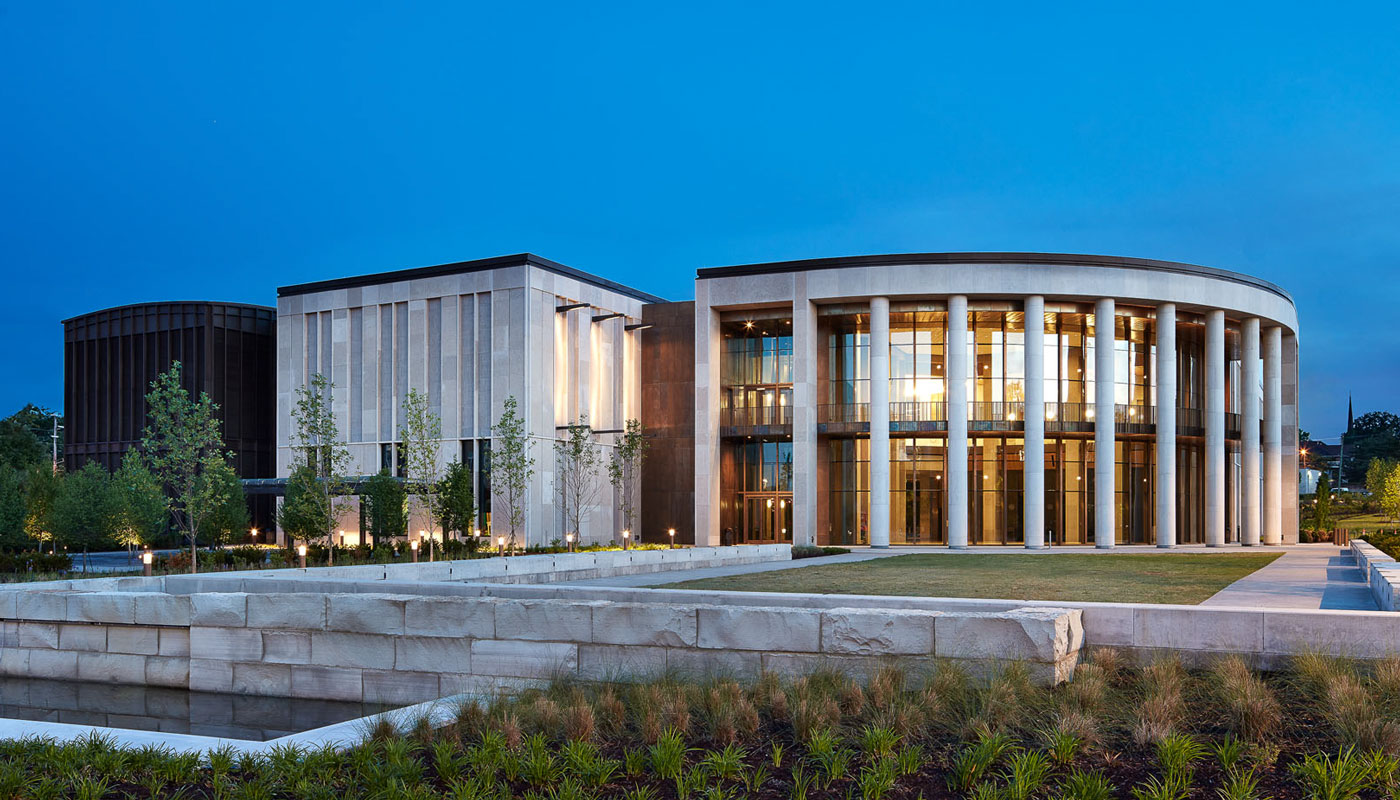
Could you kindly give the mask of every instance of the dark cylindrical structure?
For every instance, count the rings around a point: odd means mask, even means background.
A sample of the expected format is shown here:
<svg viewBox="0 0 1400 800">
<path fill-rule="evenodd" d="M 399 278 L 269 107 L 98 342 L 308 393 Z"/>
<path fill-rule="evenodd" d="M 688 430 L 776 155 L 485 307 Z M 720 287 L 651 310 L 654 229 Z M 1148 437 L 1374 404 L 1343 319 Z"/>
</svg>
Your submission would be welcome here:
<svg viewBox="0 0 1400 800">
<path fill-rule="evenodd" d="M 175 361 L 181 362 L 184 387 L 195 396 L 205 391 L 218 406 L 226 448 L 234 454 L 234 467 L 240 478 L 269 478 L 275 474 L 275 308 L 233 303 L 192 301 L 145 303 L 102 310 L 64 320 L 65 394 L 65 468 L 72 471 L 93 460 L 114 471 L 128 448 L 140 442 L 147 422 L 145 398 L 152 381 Z M 272 527 L 272 501 L 260 497 L 251 506 L 254 525 L 264 530 Z"/>
</svg>

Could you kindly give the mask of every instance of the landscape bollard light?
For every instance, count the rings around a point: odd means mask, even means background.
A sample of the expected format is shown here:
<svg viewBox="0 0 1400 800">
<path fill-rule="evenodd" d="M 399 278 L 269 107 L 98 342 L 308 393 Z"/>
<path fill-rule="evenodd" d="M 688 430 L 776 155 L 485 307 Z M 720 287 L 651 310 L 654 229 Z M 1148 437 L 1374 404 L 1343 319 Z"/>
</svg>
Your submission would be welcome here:
<svg viewBox="0 0 1400 800">
<path fill-rule="evenodd" d="M 498 556 L 504 556 L 504 550 L 505 538 L 503 535 L 497 537 Z"/>
<path fill-rule="evenodd" d="M 299 565 L 301 569 L 306 569 L 307 546 L 304 544 L 300 544 L 297 548 L 299 559 Z"/>
<path fill-rule="evenodd" d="M 145 577 L 152 577 L 154 554 L 148 550 L 142 553 L 143 572 Z"/>
<path fill-rule="evenodd" d="M 250 529 L 251 538 L 254 544 L 256 544 L 259 531 L 255 527 Z"/>
<path fill-rule="evenodd" d="M 412 553 L 412 560 L 414 564 L 418 562 L 419 541 L 414 541 L 410 543 L 410 549 Z"/>
<path fill-rule="evenodd" d="M 566 537 L 566 546 L 567 552 L 573 553 L 574 549 L 574 534 L 570 533 L 567 533 L 565 539 Z"/>
<path fill-rule="evenodd" d="M 668 534 L 670 543 L 670 547 L 673 549 L 676 547 L 675 542 L 675 536 L 676 532 L 674 528 L 668 529 Z"/>
<path fill-rule="evenodd" d="M 630 531 L 625 529 L 622 533 L 623 547 L 624 552 L 629 549 Z"/>
</svg>

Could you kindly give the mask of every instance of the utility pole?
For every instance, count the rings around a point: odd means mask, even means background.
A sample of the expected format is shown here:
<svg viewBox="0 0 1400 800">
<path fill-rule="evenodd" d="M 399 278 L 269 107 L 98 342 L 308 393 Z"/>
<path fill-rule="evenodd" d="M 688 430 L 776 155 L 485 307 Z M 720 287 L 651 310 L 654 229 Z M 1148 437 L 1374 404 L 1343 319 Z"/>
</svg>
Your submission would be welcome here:
<svg viewBox="0 0 1400 800">
<path fill-rule="evenodd" d="M 52 470 L 54 474 L 58 474 L 58 431 L 64 427 L 58 424 L 61 414 L 51 414 L 53 424 L 53 428 L 51 436 L 52 444 Z"/>
</svg>

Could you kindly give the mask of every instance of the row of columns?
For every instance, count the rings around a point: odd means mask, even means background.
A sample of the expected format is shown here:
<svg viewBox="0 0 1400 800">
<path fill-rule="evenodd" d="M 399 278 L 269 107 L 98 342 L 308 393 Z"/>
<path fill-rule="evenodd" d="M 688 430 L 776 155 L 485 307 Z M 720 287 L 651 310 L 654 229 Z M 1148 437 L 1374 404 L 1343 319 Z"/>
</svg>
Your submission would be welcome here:
<svg viewBox="0 0 1400 800">
<path fill-rule="evenodd" d="M 1282 329 L 1274 325 L 1262 331 L 1260 318 L 1249 318 L 1243 321 L 1242 430 L 1241 454 L 1243 509 L 1240 538 L 1243 545 L 1282 543 Z M 948 297 L 946 348 L 948 546 L 963 549 L 969 544 L 968 405 L 967 296 Z M 1115 301 L 1107 298 L 1096 302 L 1094 420 L 1095 484 L 1095 543 L 1102 548 L 1113 548 L 1116 539 L 1115 366 Z M 1156 308 L 1156 545 L 1165 548 L 1176 546 L 1176 412 L 1177 408 L 1176 307 L 1165 302 Z M 1044 486 L 1044 325 L 1032 323 L 1044 318 L 1044 297 L 1034 296 L 1025 299 L 1025 325 L 1024 506 L 1025 547 L 1035 549 L 1045 547 Z M 871 299 L 870 332 L 870 544 L 875 547 L 889 547 L 890 474 L 889 447 L 889 300 L 885 296 Z M 1213 310 L 1206 313 L 1205 459 L 1206 544 L 1221 547 L 1226 539 L 1225 334 L 1224 311 Z M 1264 427 L 1261 447 L 1261 404 Z M 1259 371 L 1262 342 L 1263 374 Z"/>
</svg>

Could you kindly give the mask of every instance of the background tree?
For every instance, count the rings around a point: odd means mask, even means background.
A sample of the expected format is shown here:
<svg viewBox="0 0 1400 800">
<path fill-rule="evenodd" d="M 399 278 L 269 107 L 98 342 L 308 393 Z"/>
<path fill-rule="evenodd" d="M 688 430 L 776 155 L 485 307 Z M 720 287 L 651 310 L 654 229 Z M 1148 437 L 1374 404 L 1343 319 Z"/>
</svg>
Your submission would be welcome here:
<svg viewBox="0 0 1400 800">
<path fill-rule="evenodd" d="M 53 425 L 52 412 L 48 409 L 32 404 L 28 404 L 0 422 L 0 463 L 22 470 L 41 464 L 52 466 L 52 439 Z M 63 431 L 60 427 L 59 453 L 61 459 Z"/>
<path fill-rule="evenodd" d="M 293 468 L 287 480 L 284 496 L 278 511 L 278 522 L 284 533 L 294 541 L 311 542 L 325 535 L 326 515 L 321 501 L 323 497 L 317 476 L 307 465 L 298 465 Z"/>
<path fill-rule="evenodd" d="M 146 466 L 142 457 L 134 447 L 127 451 L 119 468 L 112 478 L 112 488 L 114 523 L 114 538 L 131 550 L 156 539 L 165 528 L 166 518 L 165 498 L 159 483 Z"/>
<path fill-rule="evenodd" d="M 598 470 L 601 457 L 598 446 L 592 439 L 593 432 L 586 415 L 580 415 L 576 423 L 568 426 L 565 437 L 554 442 L 555 470 L 555 488 L 565 525 L 565 533 L 572 533 L 582 542 L 582 522 L 586 518 L 589 507 L 595 502 L 599 487 Z"/>
<path fill-rule="evenodd" d="M 47 462 L 31 466 L 24 474 L 25 532 L 30 538 L 40 543 L 40 551 L 44 542 L 52 543 L 55 553 L 57 545 L 52 533 L 51 514 L 63 473 L 55 473 Z"/>
<path fill-rule="evenodd" d="M 441 452 L 441 418 L 432 412 L 428 394 L 412 388 L 402 402 L 400 436 L 402 442 L 405 471 L 414 505 L 430 529 L 440 515 L 438 506 L 437 489 L 439 474 L 438 466 Z"/>
<path fill-rule="evenodd" d="M 296 390 L 297 398 L 292 414 L 292 444 L 297 450 L 293 469 L 304 468 L 303 485 L 299 488 L 305 495 L 298 497 L 298 507 L 294 509 L 298 522 L 309 525 L 313 521 L 318 523 L 319 534 L 325 537 L 329 564 L 333 564 L 333 536 L 343 509 L 341 499 L 346 491 L 345 475 L 351 463 L 347 446 L 341 440 L 331 405 L 334 384 L 324 375 L 317 373 L 306 384 Z M 307 528 L 305 539 L 315 538 Z"/>
<path fill-rule="evenodd" d="M 366 511 L 365 517 L 372 540 L 372 544 L 377 545 L 380 538 L 393 538 L 405 535 L 408 522 L 406 492 L 402 482 L 384 469 L 364 482 L 362 489 L 361 501 Z"/>
<path fill-rule="evenodd" d="M 1317 486 L 1315 496 L 1315 501 L 1311 523 L 1313 531 L 1324 532 L 1332 530 L 1334 523 L 1332 512 L 1332 502 L 1330 478 L 1326 472 L 1321 472 Z"/>
<path fill-rule="evenodd" d="M 506 524 L 511 548 L 515 547 L 518 533 L 524 525 L 526 511 L 525 506 L 528 488 L 534 474 L 534 459 L 531 453 L 533 443 L 527 436 L 523 418 L 519 415 L 517 400 L 512 396 L 505 398 L 502 415 L 492 429 L 491 480 L 493 506 Z"/>
<path fill-rule="evenodd" d="M 184 535 L 191 547 L 191 573 L 197 572 L 197 555 L 201 516 L 204 510 L 223 501 L 227 487 L 222 477 L 230 456 L 224 451 L 216 405 L 204 392 L 195 401 L 181 384 L 181 363 L 175 361 L 169 370 L 157 377 L 146 397 L 149 424 L 146 428 L 141 447 L 151 472 L 164 487 L 167 508 L 175 525 Z"/>
<path fill-rule="evenodd" d="M 466 465 L 454 459 L 448 466 L 438 486 L 438 500 L 439 520 L 445 535 L 449 532 L 454 532 L 472 547 L 477 543 L 470 535 L 476 514 L 475 500 L 472 484 L 472 470 Z"/>
<path fill-rule="evenodd" d="M 645 435 L 645 428 L 639 420 L 631 419 L 626 422 L 624 432 L 614 446 L 608 464 L 609 480 L 617 494 L 623 527 L 630 530 L 636 517 L 638 481 L 649 445 Z"/>
<path fill-rule="evenodd" d="M 1376 411 L 1367 413 L 1355 418 L 1348 432 L 1343 435 L 1346 481 L 1347 485 L 1355 485 L 1365 480 L 1365 474 L 1372 460 L 1378 458 L 1395 460 L 1400 459 L 1400 417 L 1392 413 Z"/>
<path fill-rule="evenodd" d="M 98 462 L 88 462 L 79 470 L 66 476 L 60 483 L 53 504 L 51 515 L 52 532 L 57 540 L 74 552 L 80 550 L 83 554 L 83 572 L 87 571 L 89 550 L 110 540 L 116 526 L 110 474 Z"/>
<path fill-rule="evenodd" d="M 210 543 L 219 546 L 229 543 L 234 537 L 247 531 L 250 525 L 246 500 L 242 484 L 232 467 L 225 462 L 215 479 L 224 487 L 222 499 L 207 509 L 201 522 L 201 528 Z"/>
<path fill-rule="evenodd" d="M 25 526 L 26 509 L 21 471 L 9 465 L 0 465 L 0 548 L 7 550 L 23 550 L 28 542 Z"/>
</svg>

